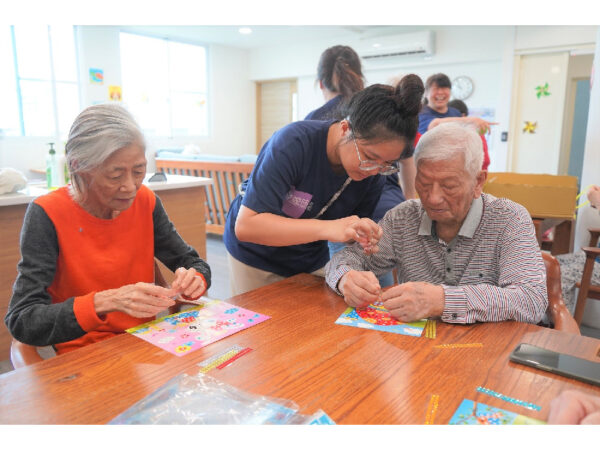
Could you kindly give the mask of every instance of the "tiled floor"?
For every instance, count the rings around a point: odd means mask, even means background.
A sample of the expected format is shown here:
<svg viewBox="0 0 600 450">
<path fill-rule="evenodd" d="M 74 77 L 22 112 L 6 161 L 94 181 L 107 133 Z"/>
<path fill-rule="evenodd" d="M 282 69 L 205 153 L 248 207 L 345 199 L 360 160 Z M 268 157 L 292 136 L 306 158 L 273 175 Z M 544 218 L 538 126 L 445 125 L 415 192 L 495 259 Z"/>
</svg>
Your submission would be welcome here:
<svg viewBox="0 0 600 450">
<path fill-rule="evenodd" d="M 212 279 L 212 285 L 207 294 L 210 298 L 225 300 L 230 297 L 229 274 L 225 247 L 220 236 L 209 234 L 207 237 L 207 261 L 211 267 Z M 600 339 L 600 329 L 583 326 L 581 326 L 581 331 L 582 335 Z M 13 369 L 9 360 L 4 361 L 0 361 L 0 374 L 9 371 Z M 51 356 L 52 352 L 50 348 L 48 354 Z"/>
</svg>

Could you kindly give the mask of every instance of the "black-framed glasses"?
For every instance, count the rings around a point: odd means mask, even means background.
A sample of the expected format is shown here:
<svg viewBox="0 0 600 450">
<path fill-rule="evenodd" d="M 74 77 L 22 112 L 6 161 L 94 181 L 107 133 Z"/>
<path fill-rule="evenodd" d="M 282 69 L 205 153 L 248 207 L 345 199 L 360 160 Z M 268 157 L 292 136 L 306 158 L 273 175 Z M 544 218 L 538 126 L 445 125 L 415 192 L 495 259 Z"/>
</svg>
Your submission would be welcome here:
<svg viewBox="0 0 600 450">
<path fill-rule="evenodd" d="M 358 166 L 360 170 L 367 171 L 378 170 L 380 175 L 390 175 L 399 172 L 398 161 L 391 164 L 380 164 L 375 161 L 371 160 L 361 160 L 360 154 L 356 140 L 354 135 L 354 133 L 352 137 L 356 149 L 357 155 L 359 162 Z"/>
</svg>

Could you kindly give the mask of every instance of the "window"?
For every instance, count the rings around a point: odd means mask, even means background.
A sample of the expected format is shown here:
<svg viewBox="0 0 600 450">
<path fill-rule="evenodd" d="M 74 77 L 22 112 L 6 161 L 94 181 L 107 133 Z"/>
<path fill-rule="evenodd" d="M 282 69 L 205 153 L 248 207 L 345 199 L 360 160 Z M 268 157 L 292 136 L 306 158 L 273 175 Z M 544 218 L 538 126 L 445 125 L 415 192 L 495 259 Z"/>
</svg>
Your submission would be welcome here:
<svg viewBox="0 0 600 450">
<path fill-rule="evenodd" d="M 0 73 L 0 87 L 2 98 L 0 112 L 0 135 L 9 136 L 56 136 L 65 140 L 72 122 L 80 110 L 78 76 L 74 28 L 70 26 L 20 26 L 0 27 L 0 59 L 3 69 Z"/>
<path fill-rule="evenodd" d="M 149 135 L 173 137 L 180 136 L 208 136 L 206 47 L 175 42 L 169 40 L 146 37 L 127 33 L 120 33 L 121 71 L 123 91 L 123 101 L 127 107 L 136 117 L 145 134 Z"/>
</svg>

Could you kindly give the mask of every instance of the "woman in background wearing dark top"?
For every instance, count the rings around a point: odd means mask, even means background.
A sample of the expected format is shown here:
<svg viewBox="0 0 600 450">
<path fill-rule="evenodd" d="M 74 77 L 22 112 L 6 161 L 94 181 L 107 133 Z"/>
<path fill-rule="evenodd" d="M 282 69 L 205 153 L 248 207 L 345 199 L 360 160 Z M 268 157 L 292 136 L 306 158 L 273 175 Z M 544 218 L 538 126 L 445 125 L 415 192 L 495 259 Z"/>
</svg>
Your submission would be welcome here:
<svg viewBox="0 0 600 450">
<path fill-rule="evenodd" d="M 381 228 L 370 219 L 383 187 L 383 175 L 398 172 L 396 161 L 404 155 L 416 136 L 421 98 L 425 88 L 417 75 L 407 75 L 396 88 L 388 85 L 373 85 L 355 94 L 344 109 L 343 120 L 318 121 L 314 120 L 292 122 L 278 131 L 265 143 L 249 178 L 232 204 L 227 219 L 224 236 L 231 273 L 232 293 L 236 295 L 299 273 L 321 273 L 329 258 L 326 241 L 343 242 L 358 242 L 368 254 L 377 251 L 375 244 L 381 233 Z"/>
<path fill-rule="evenodd" d="M 356 92 L 361 91 L 364 87 L 364 77 L 362 73 L 360 59 L 358 55 L 351 47 L 340 45 L 336 45 L 325 50 L 321 55 L 317 69 L 317 77 L 321 91 L 326 102 L 323 106 L 309 113 L 304 120 L 328 120 L 337 118 L 340 109 Z"/>
<path fill-rule="evenodd" d="M 326 103 L 306 116 L 305 120 L 324 120 L 341 118 L 341 107 L 344 101 L 345 93 L 353 93 L 363 89 L 363 76 L 359 57 L 354 50 L 349 47 L 338 45 L 327 49 L 322 53 L 317 70 L 318 81 Z M 407 199 L 416 198 L 416 192 L 414 185 L 416 169 L 412 155 L 415 147 L 411 145 L 411 149 L 400 162 L 400 179 L 397 173 L 385 176 L 385 182 L 382 193 L 371 217 L 374 222 L 378 222 L 388 210 Z M 328 242 L 330 257 L 345 247 L 345 242 Z M 391 272 L 382 276 L 379 280 L 382 287 L 393 285 L 393 277 Z M 397 77 L 389 84 L 396 86 L 402 77 Z M 418 141 L 419 133 L 413 145 Z"/>
</svg>

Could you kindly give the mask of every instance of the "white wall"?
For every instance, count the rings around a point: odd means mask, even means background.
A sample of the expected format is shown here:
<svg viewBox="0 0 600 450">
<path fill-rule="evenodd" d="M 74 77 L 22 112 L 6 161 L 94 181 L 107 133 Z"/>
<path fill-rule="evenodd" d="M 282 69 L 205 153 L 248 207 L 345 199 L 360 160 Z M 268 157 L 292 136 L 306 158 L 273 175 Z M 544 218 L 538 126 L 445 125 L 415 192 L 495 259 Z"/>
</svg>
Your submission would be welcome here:
<svg viewBox="0 0 600 450">
<path fill-rule="evenodd" d="M 452 79 L 459 75 L 466 75 L 472 78 L 475 87 L 472 96 L 465 101 L 471 109 L 490 108 L 496 112 L 495 118 L 500 124 L 494 128 L 488 140 L 492 167 L 498 166 L 497 170 L 504 169 L 506 156 L 505 144 L 500 145 L 500 132 L 508 129 L 509 103 L 511 85 L 505 81 L 509 77 L 505 72 L 504 66 L 512 64 L 514 26 L 435 26 L 414 28 L 432 30 L 435 34 L 435 52 L 431 57 L 415 56 L 396 57 L 374 62 L 363 62 L 363 70 L 368 84 L 385 83 L 391 78 L 400 74 L 415 73 L 425 80 L 429 75 L 439 72 L 445 73 Z M 298 76 L 298 101 L 299 117 L 303 117 L 309 112 L 324 103 L 321 93 L 315 84 L 316 68 L 321 52 L 330 46 L 340 44 L 349 45 L 359 52 L 363 44 L 359 38 L 341 40 L 333 38 L 326 41 L 307 41 L 294 46 L 273 46 L 252 52 L 250 76 L 255 80 L 261 80 L 294 77 Z M 510 52 L 506 52 L 506 42 L 510 43 Z M 512 67 L 508 71 L 512 76 Z"/>
<path fill-rule="evenodd" d="M 80 80 L 81 108 L 108 101 L 108 86 L 121 86 L 120 56 L 119 31 L 117 27 L 109 26 L 83 26 L 77 28 L 79 71 Z M 102 69 L 104 77 L 103 84 L 93 84 L 89 82 L 89 68 Z"/>
<path fill-rule="evenodd" d="M 419 56 L 401 57 L 378 64 L 365 63 L 366 83 L 385 82 L 392 76 L 401 73 L 415 73 L 424 78 L 435 72 L 445 72 L 452 78 L 458 75 L 468 75 L 473 79 L 475 87 L 473 95 L 466 101 L 471 109 L 486 107 L 495 109 L 497 123 L 488 139 L 491 159 L 490 171 L 501 171 L 507 168 L 508 143 L 499 141 L 501 132 L 509 130 L 514 54 L 520 52 L 543 51 L 550 47 L 592 47 L 596 41 L 597 26 L 420 26 L 410 28 L 411 32 L 428 29 L 435 31 L 436 50 L 430 60 Z M 323 98 L 314 83 L 317 62 L 322 51 L 331 45 L 344 44 L 359 48 L 362 42 L 358 37 L 341 39 L 312 40 L 308 37 L 295 45 L 280 46 L 276 45 L 250 51 L 215 45 L 209 46 L 210 96 L 212 116 L 210 137 L 201 139 L 148 139 L 149 170 L 154 170 L 152 154 L 157 148 L 182 146 L 190 142 L 198 145 L 203 152 L 236 155 L 253 152 L 256 139 L 255 81 L 292 77 L 298 79 L 298 99 L 299 117 L 304 117 L 309 111 L 323 104 Z M 119 26 L 85 26 L 80 29 L 80 70 L 82 82 L 82 107 L 107 99 L 107 85 L 120 83 L 118 36 Z M 18 168 L 27 174 L 30 167 L 43 167 L 48 142 L 57 138 L 0 138 L 0 165 Z M 105 85 L 89 85 L 88 72 L 90 67 L 104 69 Z"/>
<path fill-rule="evenodd" d="M 210 45 L 208 49 L 209 61 L 209 99 L 211 110 L 210 136 L 203 138 L 157 138 L 147 137 L 147 145 L 148 171 L 155 171 L 154 154 L 157 148 L 170 147 L 181 147 L 188 143 L 198 145 L 203 153 L 234 155 L 253 153 L 256 140 L 256 124 L 255 87 L 249 76 L 249 51 L 216 45 Z M 108 85 L 121 85 L 119 38 L 119 26 L 83 26 L 78 28 L 78 52 L 81 87 L 81 108 L 108 101 Z M 30 172 L 31 168 L 43 169 L 45 164 L 45 156 L 48 150 L 47 142 L 56 142 L 56 149 L 64 150 L 64 141 L 60 142 L 56 137 L 44 137 L 40 138 L 0 138 L 0 167 L 12 167 L 21 171 L 30 179 L 44 177 Z M 89 84 L 89 68 L 95 68 L 104 70 L 104 84 Z"/>
<path fill-rule="evenodd" d="M 597 26 L 516 26 L 515 51 L 522 51 L 534 49 L 538 51 L 541 49 L 566 46 L 569 47 L 577 45 L 594 45 L 597 39 Z"/>
<path fill-rule="evenodd" d="M 568 49 L 589 49 L 595 46 L 597 26 L 434 26 L 429 27 L 412 27 L 411 32 L 426 29 L 435 31 L 436 52 L 429 60 L 419 56 L 393 58 L 377 64 L 364 63 L 364 72 L 368 83 L 385 82 L 392 76 L 402 73 L 415 73 L 424 79 L 435 72 L 444 72 L 452 79 L 458 75 L 468 75 L 473 79 L 475 87 L 473 95 L 465 101 L 471 109 L 492 108 L 495 112 L 495 121 L 499 123 L 494 126 L 488 139 L 491 162 L 490 171 L 508 171 L 509 142 L 501 142 L 501 132 L 510 130 L 511 96 L 513 88 L 513 69 L 515 53 L 542 52 L 552 48 Z M 299 117 L 303 117 L 309 112 L 323 103 L 322 95 L 314 83 L 317 62 L 322 51 L 331 45 L 342 44 L 349 45 L 358 50 L 362 41 L 357 37 L 353 39 L 306 40 L 294 46 L 273 46 L 253 51 L 251 55 L 251 66 L 250 75 L 253 80 L 265 80 L 298 76 L 298 97 Z"/>
</svg>

